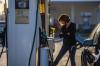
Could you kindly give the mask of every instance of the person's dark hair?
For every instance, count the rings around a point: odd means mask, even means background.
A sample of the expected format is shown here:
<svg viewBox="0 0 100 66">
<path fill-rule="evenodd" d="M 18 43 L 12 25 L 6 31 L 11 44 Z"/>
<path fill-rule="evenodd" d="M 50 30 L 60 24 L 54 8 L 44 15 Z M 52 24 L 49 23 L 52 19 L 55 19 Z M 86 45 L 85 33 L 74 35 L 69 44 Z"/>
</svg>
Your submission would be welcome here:
<svg viewBox="0 0 100 66">
<path fill-rule="evenodd" d="M 69 22 L 70 20 L 69 16 L 65 15 L 61 15 L 61 18 L 60 16 L 59 21 L 62 21 Z"/>
</svg>

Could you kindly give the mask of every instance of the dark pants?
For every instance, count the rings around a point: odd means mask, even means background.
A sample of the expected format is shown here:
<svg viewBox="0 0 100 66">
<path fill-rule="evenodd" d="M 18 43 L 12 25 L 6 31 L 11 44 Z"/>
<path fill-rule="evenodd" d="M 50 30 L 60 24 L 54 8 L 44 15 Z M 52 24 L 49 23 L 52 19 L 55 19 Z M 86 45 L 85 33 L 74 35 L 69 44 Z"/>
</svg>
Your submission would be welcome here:
<svg viewBox="0 0 100 66">
<path fill-rule="evenodd" d="M 54 62 L 54 66 L 58 66 L 57 65 L 64 55 L 69 49 L 70 58 L 71 64 L 72 66 L 76 66 L 75 59 L 76 47 L 71 46 L 67 45 L 63 45 L 59 53 Z M 73 47 L 73 48 L 72 49 L 72 47 Z"/>
</svg>

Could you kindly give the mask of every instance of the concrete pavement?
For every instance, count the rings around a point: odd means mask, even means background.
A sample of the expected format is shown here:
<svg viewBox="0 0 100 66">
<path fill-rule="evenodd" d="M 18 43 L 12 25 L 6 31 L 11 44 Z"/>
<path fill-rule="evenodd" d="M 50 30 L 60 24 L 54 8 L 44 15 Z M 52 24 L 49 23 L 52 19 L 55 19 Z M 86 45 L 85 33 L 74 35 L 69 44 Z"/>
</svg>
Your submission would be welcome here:
<svg viewBox="0 0 100 66">
<path fill-rule="evenodd" d="M 0 59 L 0 66 L 7 66 L 7 64 L 6 53 L 3 53 L 2 57 Z M 0 53 L 1 51 L 1 46 L 0 48 Z M 4 51 L 6 50 L 5 48 Z"/>
<path fill-rule="evenodd" d="M 76 54 L 76 59 L 75 57 L 76 62 L 76 66 L 81 66 L 81 53 L 84 48 L 79 48 L 81 49 L 77 49 Z M 53 53 L 54 59 L 55 59 L 59 52 L 61 48 L 63 43 L 61 42 L 63 41 L 58 41 L 60 42 L 55 42 L 55 50 L 54 55 Z M 65 66 L 68 58 L 69 53 L 67 52 L 61 60 L 57 66 Z M 2 58 L 0 60 L 0 66 L 7 66 L 7 64 L 6 53 L 3 53 Z M 70 61 L 69 59 L 69 62 L 67 66 L 71 66 Z M 92 52 L 93 50 L 93 48 L 89 48 L 91 49 Z M 0 46 L 0 50 L 1 52 L 1 48 Z M 6 50 L 5 48 L 4 51 Z"/>
<path fill-rule="evenodd" d="M 76 50 L 75 60 L 76 62 L 76 66 L 81 66 L 81 54 L 84 48 L 81 48 Z M 63 43 L 61 42 L 55 42 L 55 46 L 54 59 L 55 59 L 59 52 L 61 48 Z M 67 52 L 61 60 L 57 66 L 66 66 L 66 65 L 67 59 L 68 61 L 69 52 Z M 93 47 L 90 47 L 89 50 L 94 51 Z M 71 66 L 70 59 L 67 66 Z"/>
</svg>

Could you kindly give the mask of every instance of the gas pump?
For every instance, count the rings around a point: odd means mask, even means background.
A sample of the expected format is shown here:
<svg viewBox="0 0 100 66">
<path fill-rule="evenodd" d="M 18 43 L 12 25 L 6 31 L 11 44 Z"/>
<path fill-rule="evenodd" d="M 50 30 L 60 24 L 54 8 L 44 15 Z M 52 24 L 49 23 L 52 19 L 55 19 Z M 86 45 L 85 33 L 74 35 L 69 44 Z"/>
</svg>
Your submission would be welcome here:
<svg viewBox="0 0 100 66">
<path fill-rule="evenodd" d="M 7 35 L 8 39 L 8 66 L 43 66 L 44 65 L 44 61 L 48 60 L 48 57 L 42 62 L 43 56 L 42 54 L 45 53 L 45 49 L 48 49 L 46 51 L 47 57 L 48 55 L 48 50 L 49 52 L 48 48 L 46 48 L 47 44 L 48 43 L 44 43 L 47 42 L 47 38 L 46 34 L 44 34 L 46 29 L 45 24 L 46 22 L 45 21 L 46 13 L 45 15 L 45 10 L 42 9 L 46 9 L 45 6 L 44 2 L 48 1 L 46 0 L 11 0 L 9 1 L 8 2 L 8 9 L 9 7 L 8 12 L 9 10 L 8 17 L 8 21 L 7 26 L 8 30 L 6 31 L 8 31 Z M 40 8 L 40 12 L 39 10 L 39 6 L 41 6 Z M 47 64 L 46 66 L 48 66 L 48 61 Z M 40 5 L 38 4 L 41 3 Z M 39 64 L 40 62 L 40 65 Z"/>
<path fill-rule="evenodd" d="M 8 27 L 7 26 L 8 30 L 8 66 L 30 66 L 28 65 L 32 66 L 36 66 L 36 51 L 38 47 L 39 49 L 39 28 L 41 28 L 41 19 L 40 15 L 38 11 L 38 1 L 40 0 L 11 0 L 9 1 L 8 2 L 8 9 L 9 7 L 8 12 L 9 10 L 8 17 L 8 25 L 7 23 Z"/>
</svg>

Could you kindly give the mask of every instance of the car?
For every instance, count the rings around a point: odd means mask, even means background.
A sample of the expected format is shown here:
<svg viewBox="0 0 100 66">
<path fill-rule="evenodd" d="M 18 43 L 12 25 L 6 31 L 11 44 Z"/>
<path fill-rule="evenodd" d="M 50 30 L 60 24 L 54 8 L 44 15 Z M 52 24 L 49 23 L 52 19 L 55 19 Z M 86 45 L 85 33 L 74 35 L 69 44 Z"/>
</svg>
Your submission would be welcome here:
<svg viewBox="0 0 100 66">
<path fill-rule="evenodd" d="M 85 38 L 79 35 L 76 35 L 76 39 L 78 43 L 79 41 L 79 44 L 85 46 L 83 45 L 87 45 L 91 46 L 89 45 L 94 46 L 96 45 L 98 41 L 98 37 L 100 36 L 100 23 L 98 23 L 90 34 L 87 38 Z"/>
<path fill-rule="evenodd" d="M 88 64 L 91 66 L 92 63 L 92 66 L 99 66 L 100 64 L 100 23 L 98 23 L 95 27 L 87 38 L 85 38 L 79 35 L 76 35 L 76 39 L 79 45 L 81 45 L 81 47 L 85 47 L 84 48 L 81 55 L 81 66 L 88 66 Z M 94 53 L 93 50 L 88 49 L 91 48 L 93 48 L 94 46 Z"/>
</svg>

